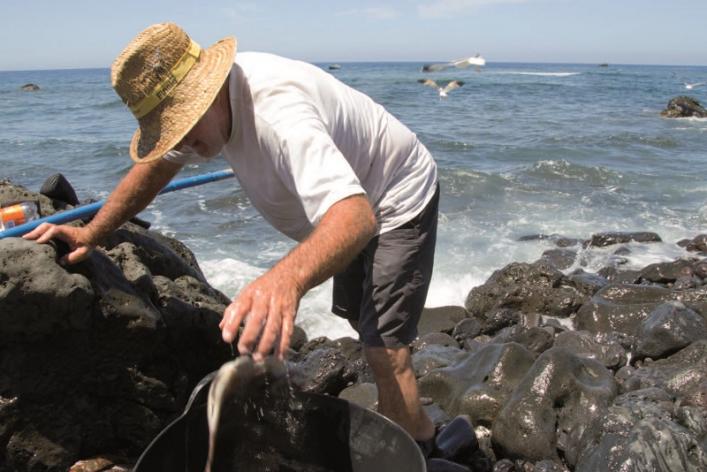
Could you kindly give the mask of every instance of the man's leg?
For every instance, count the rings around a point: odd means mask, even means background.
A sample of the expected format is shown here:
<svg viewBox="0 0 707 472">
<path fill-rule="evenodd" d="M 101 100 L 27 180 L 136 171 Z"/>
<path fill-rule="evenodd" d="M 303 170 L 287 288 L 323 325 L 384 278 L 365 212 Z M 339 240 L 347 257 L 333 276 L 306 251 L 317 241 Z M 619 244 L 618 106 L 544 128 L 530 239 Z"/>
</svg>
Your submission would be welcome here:
<svg viewBox="0 0 707 472">
<path fill-rule="evenodd" d="M 412 367 L 410 349 L 406 346 L 398 348 L 374 347 L 365 347 L 364 351 L 368 362 L 372 369 L 378 390 L 378 411 L 401 426 L 417 441 L 425 441 L 433 437 L 435 431 L 435 427 L 421 405 L 415 375 Z"/>
</svg>

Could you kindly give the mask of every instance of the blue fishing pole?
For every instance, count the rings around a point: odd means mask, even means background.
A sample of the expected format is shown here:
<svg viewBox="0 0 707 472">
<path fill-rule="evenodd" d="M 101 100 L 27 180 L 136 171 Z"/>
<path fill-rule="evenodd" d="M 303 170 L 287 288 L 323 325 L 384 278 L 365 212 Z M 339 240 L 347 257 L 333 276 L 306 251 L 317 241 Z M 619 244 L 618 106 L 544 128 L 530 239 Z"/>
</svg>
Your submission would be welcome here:
<svg viewBox="0 0 707 472">
<path fill-rule="evenodd" d="M 39 218 L 0 232 L 0 239 L 8 237 L 19 237 L 32 230 L 43 223 L 63 224 L 74 220 L 86 218 L 95 215 L 106 202 L 105 199 L 97 202 L 81 206 L 45 217 Z M 234 175 L 233 170 L 225 170 L 179 179 L 171 182 L 160 191 L 158 195 L 186 188 L 200 185 L 233 177 Z"/>
</svg>

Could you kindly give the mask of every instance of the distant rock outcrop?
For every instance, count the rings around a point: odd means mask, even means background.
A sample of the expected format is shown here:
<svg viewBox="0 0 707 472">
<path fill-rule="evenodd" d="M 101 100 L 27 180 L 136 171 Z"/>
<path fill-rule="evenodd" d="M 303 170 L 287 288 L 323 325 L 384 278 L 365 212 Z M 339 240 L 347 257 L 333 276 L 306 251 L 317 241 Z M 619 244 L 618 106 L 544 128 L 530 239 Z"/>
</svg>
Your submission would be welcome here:
<svg viewBox="0 0 707 472">
<path fill-rule="evenodd" d="M 31 83 L 29 83 L 22 86 L 21 85 L 21 90 L 24 91 L 36 91 L 40 90 L 40 88 L 37 84 Z"/>
<path fill-rule="evenodd" d="M 670 100 L 665 110 L 661 111 L 661 116 L 670 118 L 693 117 L 703 118 L 707 117 L 707 110 L 701 106 L 701 105 L 696 99 L 686 96 L 679 96 Z"/>
</svg>

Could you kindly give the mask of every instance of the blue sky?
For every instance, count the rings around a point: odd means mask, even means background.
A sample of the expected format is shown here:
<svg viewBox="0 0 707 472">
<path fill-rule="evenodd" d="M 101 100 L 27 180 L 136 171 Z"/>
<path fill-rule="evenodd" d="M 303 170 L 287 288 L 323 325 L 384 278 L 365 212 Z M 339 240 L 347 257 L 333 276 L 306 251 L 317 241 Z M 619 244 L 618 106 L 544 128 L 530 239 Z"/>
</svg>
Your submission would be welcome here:
<svg viewBox="0 0 707 472">
<path fill-rule="evenodd" d="M 170 21 L 180 24 L 196 41 L 205 46 L 227 35 L 238 36 L 240 50 L 265 51 L 314 62 L 446 60 L 481 53 L 491 62 L 554 62 L 707 65 L 707 0 L 396 0 L 392 1 L 282 0 L 170 0 L 120 0 L 115 2 L 79 0 L 0 0 L 0 39 L 5 47 L 0 59 L 0 70 L 106 67 L 135 34 L 152 23 Z"/>
</svg>

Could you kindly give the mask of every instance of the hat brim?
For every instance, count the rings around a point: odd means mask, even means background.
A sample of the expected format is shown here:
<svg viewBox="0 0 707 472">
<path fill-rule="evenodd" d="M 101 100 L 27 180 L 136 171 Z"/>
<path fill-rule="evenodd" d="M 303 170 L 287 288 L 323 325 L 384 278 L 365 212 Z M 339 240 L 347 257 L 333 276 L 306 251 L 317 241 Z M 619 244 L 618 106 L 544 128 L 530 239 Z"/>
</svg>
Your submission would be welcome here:
<svg viewBox="0 0 707 472">
<path fill-rule="evenodd" d="M 137 163 L 146 163 L 160 158 L 176 146 L 207 111 L 213 102 L 229 74 L 235 58 L 237 43 L 236 38 L 228 37 L 219 41 L 208 48 L 202 50 L 197 62 L 184 78 L 164 100 L 153 110 L 138 120 L 139 126 L 132 138 L 129 151 L 131 159 Z"/>
</svg>

